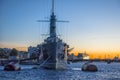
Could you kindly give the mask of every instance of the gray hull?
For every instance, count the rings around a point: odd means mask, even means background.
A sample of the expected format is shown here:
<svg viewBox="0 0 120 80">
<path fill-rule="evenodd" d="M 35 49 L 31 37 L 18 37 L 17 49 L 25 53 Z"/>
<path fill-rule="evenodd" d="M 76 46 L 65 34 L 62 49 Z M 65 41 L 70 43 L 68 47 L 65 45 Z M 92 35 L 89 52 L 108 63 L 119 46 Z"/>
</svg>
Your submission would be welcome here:
<svg viewBox="0 0 120 80">
<path fill-rule="evenodd" d="M 45 63 L 42 67 L 46 69 L 51 69 L 60 70 L 67 69 L 67 64 L 65 63 L 60 62 L 62 63 L 55 62 L 57 63 Z"/>
</svg>

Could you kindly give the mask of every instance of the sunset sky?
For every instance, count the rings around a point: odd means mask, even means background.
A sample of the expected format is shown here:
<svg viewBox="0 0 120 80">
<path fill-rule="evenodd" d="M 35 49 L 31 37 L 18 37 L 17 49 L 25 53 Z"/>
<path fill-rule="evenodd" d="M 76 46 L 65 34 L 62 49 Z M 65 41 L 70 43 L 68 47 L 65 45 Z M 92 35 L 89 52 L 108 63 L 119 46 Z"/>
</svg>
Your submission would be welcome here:
<svg viewBox="0 0 120 80">
<path fill-rule="evenodd" d="M 106 57 L 110 56 L 109 57 L 113 58 L 113 56 L 119 55 L 120 58 L 120 0 L 55 0 L 55 13 L 58 20 L 64 20 L 71 21 L 68 23 L 57 23 L 57 32 L 63 40 L 69 44 L 71 48 L 74 47 L 74 51 L 72 52 L 85 52 L 89 53 L 91 58 L 102 58 L 106 56 Z M 46 36 L 42 36 L 41 34 L 48 34 L 49 32 L 49 23 L 38 23 L 37 20 L 47 20 L 50 18 L 51 10 L 51 0 L 0 0 L 0 47 L 5 47 L 14 48 L 12 47 L 19 48 L 23 48 L 31 46 L 36 46 L 36 45 L 41 43 Z"/>
</svg>

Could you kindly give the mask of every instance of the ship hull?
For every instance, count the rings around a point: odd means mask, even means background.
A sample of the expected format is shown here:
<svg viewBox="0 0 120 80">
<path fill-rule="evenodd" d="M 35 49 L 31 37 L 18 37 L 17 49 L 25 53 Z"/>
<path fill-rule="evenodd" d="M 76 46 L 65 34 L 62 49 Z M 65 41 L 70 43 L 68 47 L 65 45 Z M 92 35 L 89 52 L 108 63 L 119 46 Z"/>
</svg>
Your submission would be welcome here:
<svg viewBox="0 0 120 80">
<path fill-rule="evenodd" d="M 66 63 L 61 63 L 55 62 L 57 63 L 45 63 L 42 67 L 46 69 L 50 69 L 59 70 L 67 69 Z"/>
</svg>

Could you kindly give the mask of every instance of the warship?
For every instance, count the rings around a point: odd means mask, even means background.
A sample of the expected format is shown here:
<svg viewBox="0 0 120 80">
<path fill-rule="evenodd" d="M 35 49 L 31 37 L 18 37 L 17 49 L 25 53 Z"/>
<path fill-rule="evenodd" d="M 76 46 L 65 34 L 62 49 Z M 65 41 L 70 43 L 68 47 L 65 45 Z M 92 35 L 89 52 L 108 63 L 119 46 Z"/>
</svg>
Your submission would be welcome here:
<svg viewBox="0 0 120 80">
<path fill-rule="evenodd" d="M 54 12 L 54 0 L 52 0 L 52 9 L 51 11 L 50 20 L 40 20 L 37 22 L 48 22 L 50 23 L 49 28 L 49 36 L 46 38 L 44 40 L 42 44 L 40 44 L 41 53 L 42 57 L 42 61 L 41 59 L 42 63 L 41 62 L 40 67 L 48 69 L 57 69 L 55 70 L 60 69 L 66 69 L 67 67 L 67 55 L 69 51 L 69 49 L 68 51 L 69 45 L 62 41 L 62 39 L 61 39 L 57 36 L 56 29 L 56 22 L 69 22 L 67 21 L 61 21 L 56 19 L 56 16 Z"/>
</svg>

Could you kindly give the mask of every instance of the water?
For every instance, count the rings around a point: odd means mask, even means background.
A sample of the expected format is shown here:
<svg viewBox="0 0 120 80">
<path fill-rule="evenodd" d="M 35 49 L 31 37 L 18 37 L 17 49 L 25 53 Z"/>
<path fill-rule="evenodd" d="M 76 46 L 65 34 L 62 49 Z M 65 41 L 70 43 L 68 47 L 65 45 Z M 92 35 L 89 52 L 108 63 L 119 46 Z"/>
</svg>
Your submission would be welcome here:
<svg viewBox="0 0 120 80">
<path fill-rule="evenodd" d="M 1 70 L 4 68 L 2 67 L 0 67 L 1 71 L 0 72 L 0 80 L 120 80 L 120 63 L 113 63 L 109 64 L 101 62 L 94 62 L 98 68 L 98 72 L 85 72 L 81 71 L 81 67 L 84 63 L 82 62 L 80 63 L 73 63 L 67 66 L 71 67 L 71 69 L 65 70 L 52 70 L 36 69 L 30 69 L 34 66 L 22 66 L 22 70 L 20 71 L 5 71 Z"/>
</svg>

